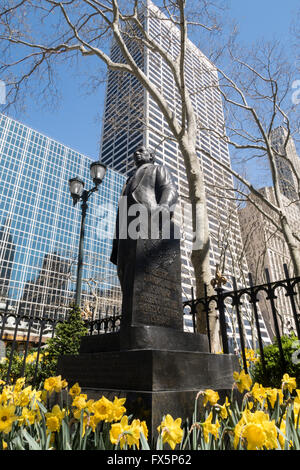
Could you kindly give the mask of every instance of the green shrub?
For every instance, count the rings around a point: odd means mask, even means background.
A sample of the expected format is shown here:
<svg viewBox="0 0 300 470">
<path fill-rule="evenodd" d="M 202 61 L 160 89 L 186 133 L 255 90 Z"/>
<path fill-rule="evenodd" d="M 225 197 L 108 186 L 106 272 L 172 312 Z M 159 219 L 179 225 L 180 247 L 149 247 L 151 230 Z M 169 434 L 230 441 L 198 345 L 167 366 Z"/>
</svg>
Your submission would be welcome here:
<svg viewBox="0 0 300 470">
<path fill-rule="evenodd" d="M 296 336 L 282 336 L 281 341 L 285 362 L 285 366 L 283 369 L 281 362 L 279 349 L 277 340 L 275 340 L 273 344 L 264 347 L 264 355 L 266 372 L 264 373 L 261 359 L 255 363 L 251 371 L 251 373 L 253 380 L 260 383 L 266 387 L 280 387 L 282 375 L 286 373 L 296 378 L 297 386 L 300 389 L 300 363 L 296 363 L 300 360 L 296 357 L 299 356 L 298 351 L 300 352 L 300 344 Z"/>
<path fill-rule="evenodd" d="M 57 363 L 59 356 L 69 354 L 75 355 L 79 353 L 80 342 L 82 337 L 86 335 L 88 331 L 84 324 L 81 315 L 80 308 L 76 306 L 72 306 L 72 308 L 67 319 L 63 322 L 58 323 L 55 330 L 55 336 L 48 341 L 44 352 L 40 374 L 38 379 L 41 382 L 47 378 L 56 374 Z"/>
</svg>

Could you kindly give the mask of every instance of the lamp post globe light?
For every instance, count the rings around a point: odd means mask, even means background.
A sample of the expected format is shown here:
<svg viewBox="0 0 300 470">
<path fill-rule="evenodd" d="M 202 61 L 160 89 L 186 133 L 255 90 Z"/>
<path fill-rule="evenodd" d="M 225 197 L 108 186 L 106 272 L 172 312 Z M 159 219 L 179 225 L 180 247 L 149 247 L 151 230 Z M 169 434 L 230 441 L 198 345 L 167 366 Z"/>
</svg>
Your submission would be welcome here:
<svg viewBox="0 0 300 470">
<path fill-rule="evenodd" d="M 98 187 L 102 182 L 106 172 L 106 165 L 99 161 L 96 161 L 90 164 L 90 174 L 95 186 L 88 190 L 84 190 L 84 182 L 80 179 L 75 177 L 69 180 L 69 188 L 74 206 L 80 201 L 82 201 L 81 210 L 81 219 L 80 234 L 78 256 L 76 284 L 75 304 L 80 307 L 81 299 L 81 289 L 82 281 L 83 261 L 84 240 L 85 230 L 85 221 L 87 209 L 88 207 L 87 202 L 92 193 L 98 190 Z"/>
</svg>

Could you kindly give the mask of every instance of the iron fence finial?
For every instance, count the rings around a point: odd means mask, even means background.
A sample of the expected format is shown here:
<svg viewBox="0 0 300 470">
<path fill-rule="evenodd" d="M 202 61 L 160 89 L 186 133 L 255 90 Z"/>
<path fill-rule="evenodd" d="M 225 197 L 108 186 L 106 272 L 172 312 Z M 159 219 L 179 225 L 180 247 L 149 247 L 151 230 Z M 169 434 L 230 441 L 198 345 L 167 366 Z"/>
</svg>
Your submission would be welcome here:
<svg viewBox="0 0 300 470">
<path fill-rule="evenodd" d="M 216 288 L 220 288 L 227 283 L 227 278 L 223 275 L 219 269 L 219 265 L 217 263 L 216 267 L 216 271 L 215 276 L 216 277 L 211 280 L 211 284 L 214 289 Z"/>
</svg>

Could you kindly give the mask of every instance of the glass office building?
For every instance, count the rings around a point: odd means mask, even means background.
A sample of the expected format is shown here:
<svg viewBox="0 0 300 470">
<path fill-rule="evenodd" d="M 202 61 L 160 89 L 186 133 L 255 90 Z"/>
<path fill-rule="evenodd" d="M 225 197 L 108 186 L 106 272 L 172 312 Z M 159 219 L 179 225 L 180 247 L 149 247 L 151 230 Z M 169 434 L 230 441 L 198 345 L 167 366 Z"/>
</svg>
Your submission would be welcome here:
<svg viewBox="0 0 300 470">
<path fill-rule="evenodd" d="M 133 75 L 114 71 L 108 71 L 105 112 L 103 122 L 101 159 L 116 170 L 126 175 L 131 171 L 133 164 L 132 153 L 140 143 L 155 150 L 157 163 L 167 166 L 179 190 L 179 198 L 175 219 L 182 230 L 181 254 L 182 260 L 182 290 L 183 298 L 191 298 L 191 288 L 194 284 L 194 273 L 190 258 L 193 243 L 191 207 L 189 203 L 189 193 L 184 161 L 177 144 L 172 138 L 167 122 L 158 106 Z M 231 175 L 219 165 L 211 161 L 201 150 L 208 152 L 224 164 L 230 166 L 230 157 L 227 144 L 215 137 L 213 133 L 199 129 L 197 140 L 199 160 L 203 173 L 207 199 L 207 205 L 210 233 L 210 262 L 213 274 L 217 265 L 224 266 L 223 273 L 230 279 L 233 274 L 238 281 L 238 287 L 242 287 L 243 281 L 247 279 L 248 270 L 246 262 L 242 255 L 242 242 L 236 204 L 230 197 L 234 186 Z M 186 56 L 186 84 L 191 92 L 191 97 L 199 127 L 205 129 L 219 129 L 222 135 L 224 126 L 224 116 L 221 96 L 216 86 L 217 72 L 214 66 L 191 41 L 187 39 Z M 128 48 L 137 65 L 144 71 L 150 81 L 163 96 L 170 109 L 180 120 L 181 112 L 181 103 L 173 75 L 160 55 L 149 49 L 144 48 L 139 41 L 133 39 L 129 31 L 129 38 L 124 37 Z M 180 32 L 152 2 L 148 0 L 146 10 L 141 7 L 140 18 L 145 29 L 151 38 L 175 60 L 180 51 Z M 111 57 L 114 61 L 123 62 L 122 52 L 114 42 L 111 48 Z M 246 320 L 246 329 L 250 330 Z M 267 333 L 262 323 L 262 329 Z"/>
<path fill-rule="evenodd" d="M 77 176 L 84 181 L 87 189 L 93 186 L 89 170 L 91 159 L 43 135 L 0 113 L 0 297 L 1 309 L 7 308 L 11 311 L 36 315 L 57 313 L 59 318 L 64 317 L 67 308 L 74 299 L 75 295 L 77 262 L 81 214 L 80 204 L 73 206 L 68 185 L 69 178 Z M 120 305 L 120 290 L 115 267 L 109 260 L 118 200 L 125 177 L 109 168 L 103 182 L 89 200 L 86 221 L 82 294 L 82 301 L 86 310 L 95 314 L 105 311 L 107 306 L 111 309 Z"/>
</svg>

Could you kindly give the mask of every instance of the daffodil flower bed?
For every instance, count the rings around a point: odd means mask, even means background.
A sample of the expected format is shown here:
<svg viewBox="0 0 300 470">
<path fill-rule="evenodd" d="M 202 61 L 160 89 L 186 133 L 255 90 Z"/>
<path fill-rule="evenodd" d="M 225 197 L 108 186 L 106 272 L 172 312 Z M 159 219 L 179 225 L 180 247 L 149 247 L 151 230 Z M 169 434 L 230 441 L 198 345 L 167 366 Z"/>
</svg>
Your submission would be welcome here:
<svg viewBox="0 0 300 470">
<path fill-rule="evenodd" d="M 36 390 L 25 384 L 25 379 L 18 379 L 13 386 L 0 382 L 0 449 L 7 450 L 120 450 L 135 449 L 150 450 L 152 444 L 154 449 L 189 450 L 300 450 L 300 391 L 296 387 L 296 379 L 284 373 L 281 389 L 267 388 L 257 383 L 253 384 L 249 375 L 243 371 L 234 373 L 234 384 L 231 395 L 221 405 L 218 392 L 210 389 L 199 391 L 196 398 L 192 424 L 183 423 L 180 417 L 174 418 L 168 414 L 162 417 L 161 424 L 157 427 L 158 435 L 157 442 L 153 444 L 148 442 L 148 431 L 146 423 L 126 414 L 125 399 L 115 397 L 112 402 L 103 396 L 98 400 L 88 399 L 77 383 L 68 389 L 68 383 L 59 376 L 46 379 L 42 390 Z M 53 406 L 49 405 L 52 393 L 63 393 L 67 398 L 62 406 L 58 405 L 59 399 Z M 198 416 L 199 399 L 203 410 L 201 420 Z"/>
</svg>

